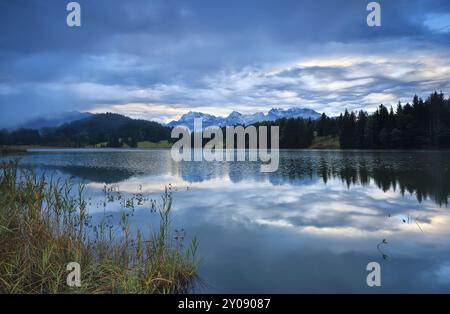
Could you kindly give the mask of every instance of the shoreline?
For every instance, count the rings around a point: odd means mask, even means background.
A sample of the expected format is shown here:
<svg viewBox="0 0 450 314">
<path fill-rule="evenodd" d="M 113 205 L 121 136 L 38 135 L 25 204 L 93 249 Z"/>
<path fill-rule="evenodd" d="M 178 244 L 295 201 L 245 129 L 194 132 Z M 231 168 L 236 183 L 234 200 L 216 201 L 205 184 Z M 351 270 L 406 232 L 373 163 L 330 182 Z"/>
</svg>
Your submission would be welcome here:
<svg viewBox="0 0 450 314">
<path fill-rule="evenodd" d="M 170 150 L 171 147 L 140 148 L 128 147 L 66 147 L 44 146 L 31 146 L 26 145 L 22 146 L 7 146 L 0 147 L 0 154 L 23 154 L 35 151 L 49 151 L 55 150 L 63 151 L 61 150 L 73 151 L 71 150 L 86 151 L 90 150 L 93 151 L 141 151 L 164 150 Z M 427 149 L 423 148 L 419 149 L 354 149 L 329 148 L 280 148 L 279 151 L 323 151 L 346 152 L 450 152 L 450 149 L 439 149 L 431 148 Z"/>
<path fill-rule="evenodd" d="M 4 145 L 0 147 L 0 155 L 17 154 L 23 154 L 35 151 L 44 150 L 93 150 L 100 151 L 98 150 L 113 151 L 140 151 L 163 150 L 171 149 L 171 147 L 81 147 L 59 146 L 50 146 L 28 145 Z M 349 149 L 321 147 L 312 147 L 310 148 L 280 148 L 279 151 L 328 151 L 351 152 L 449 152 L 450 149 L 422 148 L 412 149 L 393 148 L 389 149 Z M 244 149 L 248 151 L 248 148 Z"/>
</svg>

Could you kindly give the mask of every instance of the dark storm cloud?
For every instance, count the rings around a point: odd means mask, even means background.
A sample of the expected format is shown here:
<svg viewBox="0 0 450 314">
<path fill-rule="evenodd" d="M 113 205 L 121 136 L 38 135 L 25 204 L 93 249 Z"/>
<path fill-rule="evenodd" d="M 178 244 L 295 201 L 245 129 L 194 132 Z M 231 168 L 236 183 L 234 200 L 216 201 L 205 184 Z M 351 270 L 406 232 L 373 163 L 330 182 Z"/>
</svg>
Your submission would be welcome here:
<svg viewBox="0 0 450 314">
<path fill-rule="evenodd" d="M 115 110 L 126 114 L 129 103 L 159 104 L 163 110 L 174 107 L 176 115 L 192 107 L 226 111 L 241 108 L 245 111 L 268 109 L 273 105 L 288 106 L 299 105 L 333 113 L 341 112 L 344 107 L 355 108 L 374 105 L 379 101 L 405 99 L 413 94 L 448 88 L 448 71 L 435 71 L 437 75 L 428 75 L 434 66 L 449 69 L 448 51 L 450 36 L 445 27 L 445 16 L 450 14 L 450 2 L 441 0 L 417 1 L 379 1 L 382 8 L 382 28 L 369 28 L 366 24 L 366 0 L 339 1 L 296 1 L 218 0 L 176 1 L 172 0 L 132 1 L 108 0 L 96 1 L 80 0 L 82 11 L 82 28 L 70 28 L 65 25 L 67 0 L 5 0 L 0 3 L 0 26 L 2 33 L 0 44 L 0 104 L 2 112 L 0 124 L 6 126 L 29 116 L 67 110 Z M 161 118 L 162 114 L 151 106 L 145 106 L 145 118 Z M 341 60 L 329 65 L 315 59 Z M 412 79 L 396 73 L 400 71 L 416 77 Z M 382 61 L 372 60 L 374 56 L 386 56 Z M 359 59 L 350 62 L 342 61 L 343 57 Z M 351 76 L 354 71 L 362 73 Z M 418 61 L 411 65 L 408 61 Z"/>
</svg>

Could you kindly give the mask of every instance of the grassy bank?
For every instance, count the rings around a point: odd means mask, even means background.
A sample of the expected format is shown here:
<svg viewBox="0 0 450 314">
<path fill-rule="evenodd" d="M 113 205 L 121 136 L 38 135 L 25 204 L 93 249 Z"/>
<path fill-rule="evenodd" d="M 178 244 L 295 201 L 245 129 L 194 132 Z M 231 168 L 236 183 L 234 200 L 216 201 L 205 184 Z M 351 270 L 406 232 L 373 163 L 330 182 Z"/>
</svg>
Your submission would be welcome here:
<svg viewBox="0 0 450 314">
<path fill-rule="evenodd" d="M 338 136 L 315 136 L 312 143 L 310 147 L 312 149 L 340 149 L 340 145 L 339 138 Z"/>
<path fill-rule="evenodd" d="M 160 204 L 152 203 L 149 214 L 160 214 L 160 227 L 146 239 L 141 231 L 132 232 L 128 221 L 133 212 L 128 207 L 123 213 L 119 228 L 115 228 L 106 220 L 93 227 L 91 217 L 88 215 L 83 186 L 78 186 L 78 193 L 71 192 L 74 187 L 70 182 L 53 181 L 26 171 L 18 170 L 16 163 L 7 163 L 0 166 L 0 293 L 181 293 L 190 291 L 196 278 L 197 266 L 195 258 L 196 244 L 195 239 L 185 250 L 178 240 L 174 241 L 170 231 L 170 214 L 172 199 L 170 189 L 166 189 Z M 66 282 L 69 272 L 65 269 L 69 262 L 78 262 L 81 267 L 81 287 L 69 287 Z M 120 230 L 118 235 L 114 230 Z"/>
<path fill-rule="evenodd" d="M 158 142 L 156 142 L 158 143 L 146 141 L 140 142 L 137 143 L 137 147 L 140 148 L 171 148 L 172 146 L 173 145 L 166 140 Z"/>
<path fill-rule="evenodd" d="M 15 146 L 0 146 L 0 155 L 17 154 L 22 154 L 27 152 L 26 148 L 19 147 Z"/>
<path fill-rule="evenodd" d="M 145 141 L 137 142 L 136 144 L 136 148 L 146 149 L 157 148 L 171 148 L 172 144 L 168 141 L 166 140 L 162 140 L 164 141 L 155 142 Z M 91 147 L 95 148 L 104 148 L 108 147 L 108 143 L 107 142 L 103 142 L 102 143 L 98 143 L 95 145 Z M 131 147 L 124 143 L 121 148 L 129 148 Z"/>
</svg>

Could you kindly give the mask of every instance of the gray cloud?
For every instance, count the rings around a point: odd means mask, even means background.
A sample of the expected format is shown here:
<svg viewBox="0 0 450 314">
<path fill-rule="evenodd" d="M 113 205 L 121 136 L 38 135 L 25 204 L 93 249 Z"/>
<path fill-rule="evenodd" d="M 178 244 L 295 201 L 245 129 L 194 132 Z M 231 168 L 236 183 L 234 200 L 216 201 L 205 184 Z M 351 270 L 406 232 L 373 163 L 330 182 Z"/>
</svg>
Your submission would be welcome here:
<svg viewBox="0 0 450 314">
<path fill-rule="evenodd" d="M 411 98 L 414 93 L 425 95 L 435 89 L 448 91 L 449 63 L 447 51 L 450 43 L 448 33 L 442 30 L 443 17 L 450 13 L 450 3 L 442 0 L 416 1 L 380 1 L 382 8 L 382 27 L 377 29 L 366 27 L 366 1 L 264 1 L 187 1 L 163 0 L 126 2 L 117 0 L 92 1 L 80 0 L 82 11 L 82 28 L 74 29 L 65 26 L 65 0 L 17 0 L 0 2 L 2 38 L 0 42 L 0 127 L 34 115 L 69 110 L 109 110 L 163 120 L 168 118 L 164 108 L 174 108 L 173 115 L 192 109 L 203 109 L 213 113 L 223 113 L 238 109 L 245 111 L 266 110 L 273 106 L 304 106 L 335 115 L 345 109 L 372 108 L 380 101 L 394 102 Z M 132 106 L 136 109 L 137 102 L 145 111 L 126 111 Z"/>
</svg>

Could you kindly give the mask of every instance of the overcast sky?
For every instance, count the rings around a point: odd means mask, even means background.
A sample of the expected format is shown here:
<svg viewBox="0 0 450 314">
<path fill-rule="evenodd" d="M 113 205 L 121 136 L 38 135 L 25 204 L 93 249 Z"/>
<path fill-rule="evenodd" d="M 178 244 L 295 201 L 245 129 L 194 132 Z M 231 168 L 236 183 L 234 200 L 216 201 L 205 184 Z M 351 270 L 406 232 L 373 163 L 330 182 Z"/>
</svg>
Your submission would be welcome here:
<svg viewBox="0 0 450 314">
<path fill-rule="evenodd" d="M 366 23 L 368 0 L 325 1 L 273 0 L 190 0 L 181 1 L 161 0 L 80 0 L 82 27 L 69 28 L 66 24 L 68 0 L 0 0 L 0 127 L 7 127 L 34 116 L 67 111 L 117 112 L 133 117 L 167 122 L 189 111 L 201 111 L 217 115 L 226 115 L 235 110 L 246 113 L 269 110 L 274 107 L 287 108 L 295 106 L 311 108 L 334 116 L 346 108 L 372 110 L 381 103 L 388 105 L 409 101 L 415 93 L 424 97 L 434 90 L 450 92 L 450 0 L 400 0 L 378 1 L 381 5 L 382 27 L 369 28 Z"/>
</svg>

